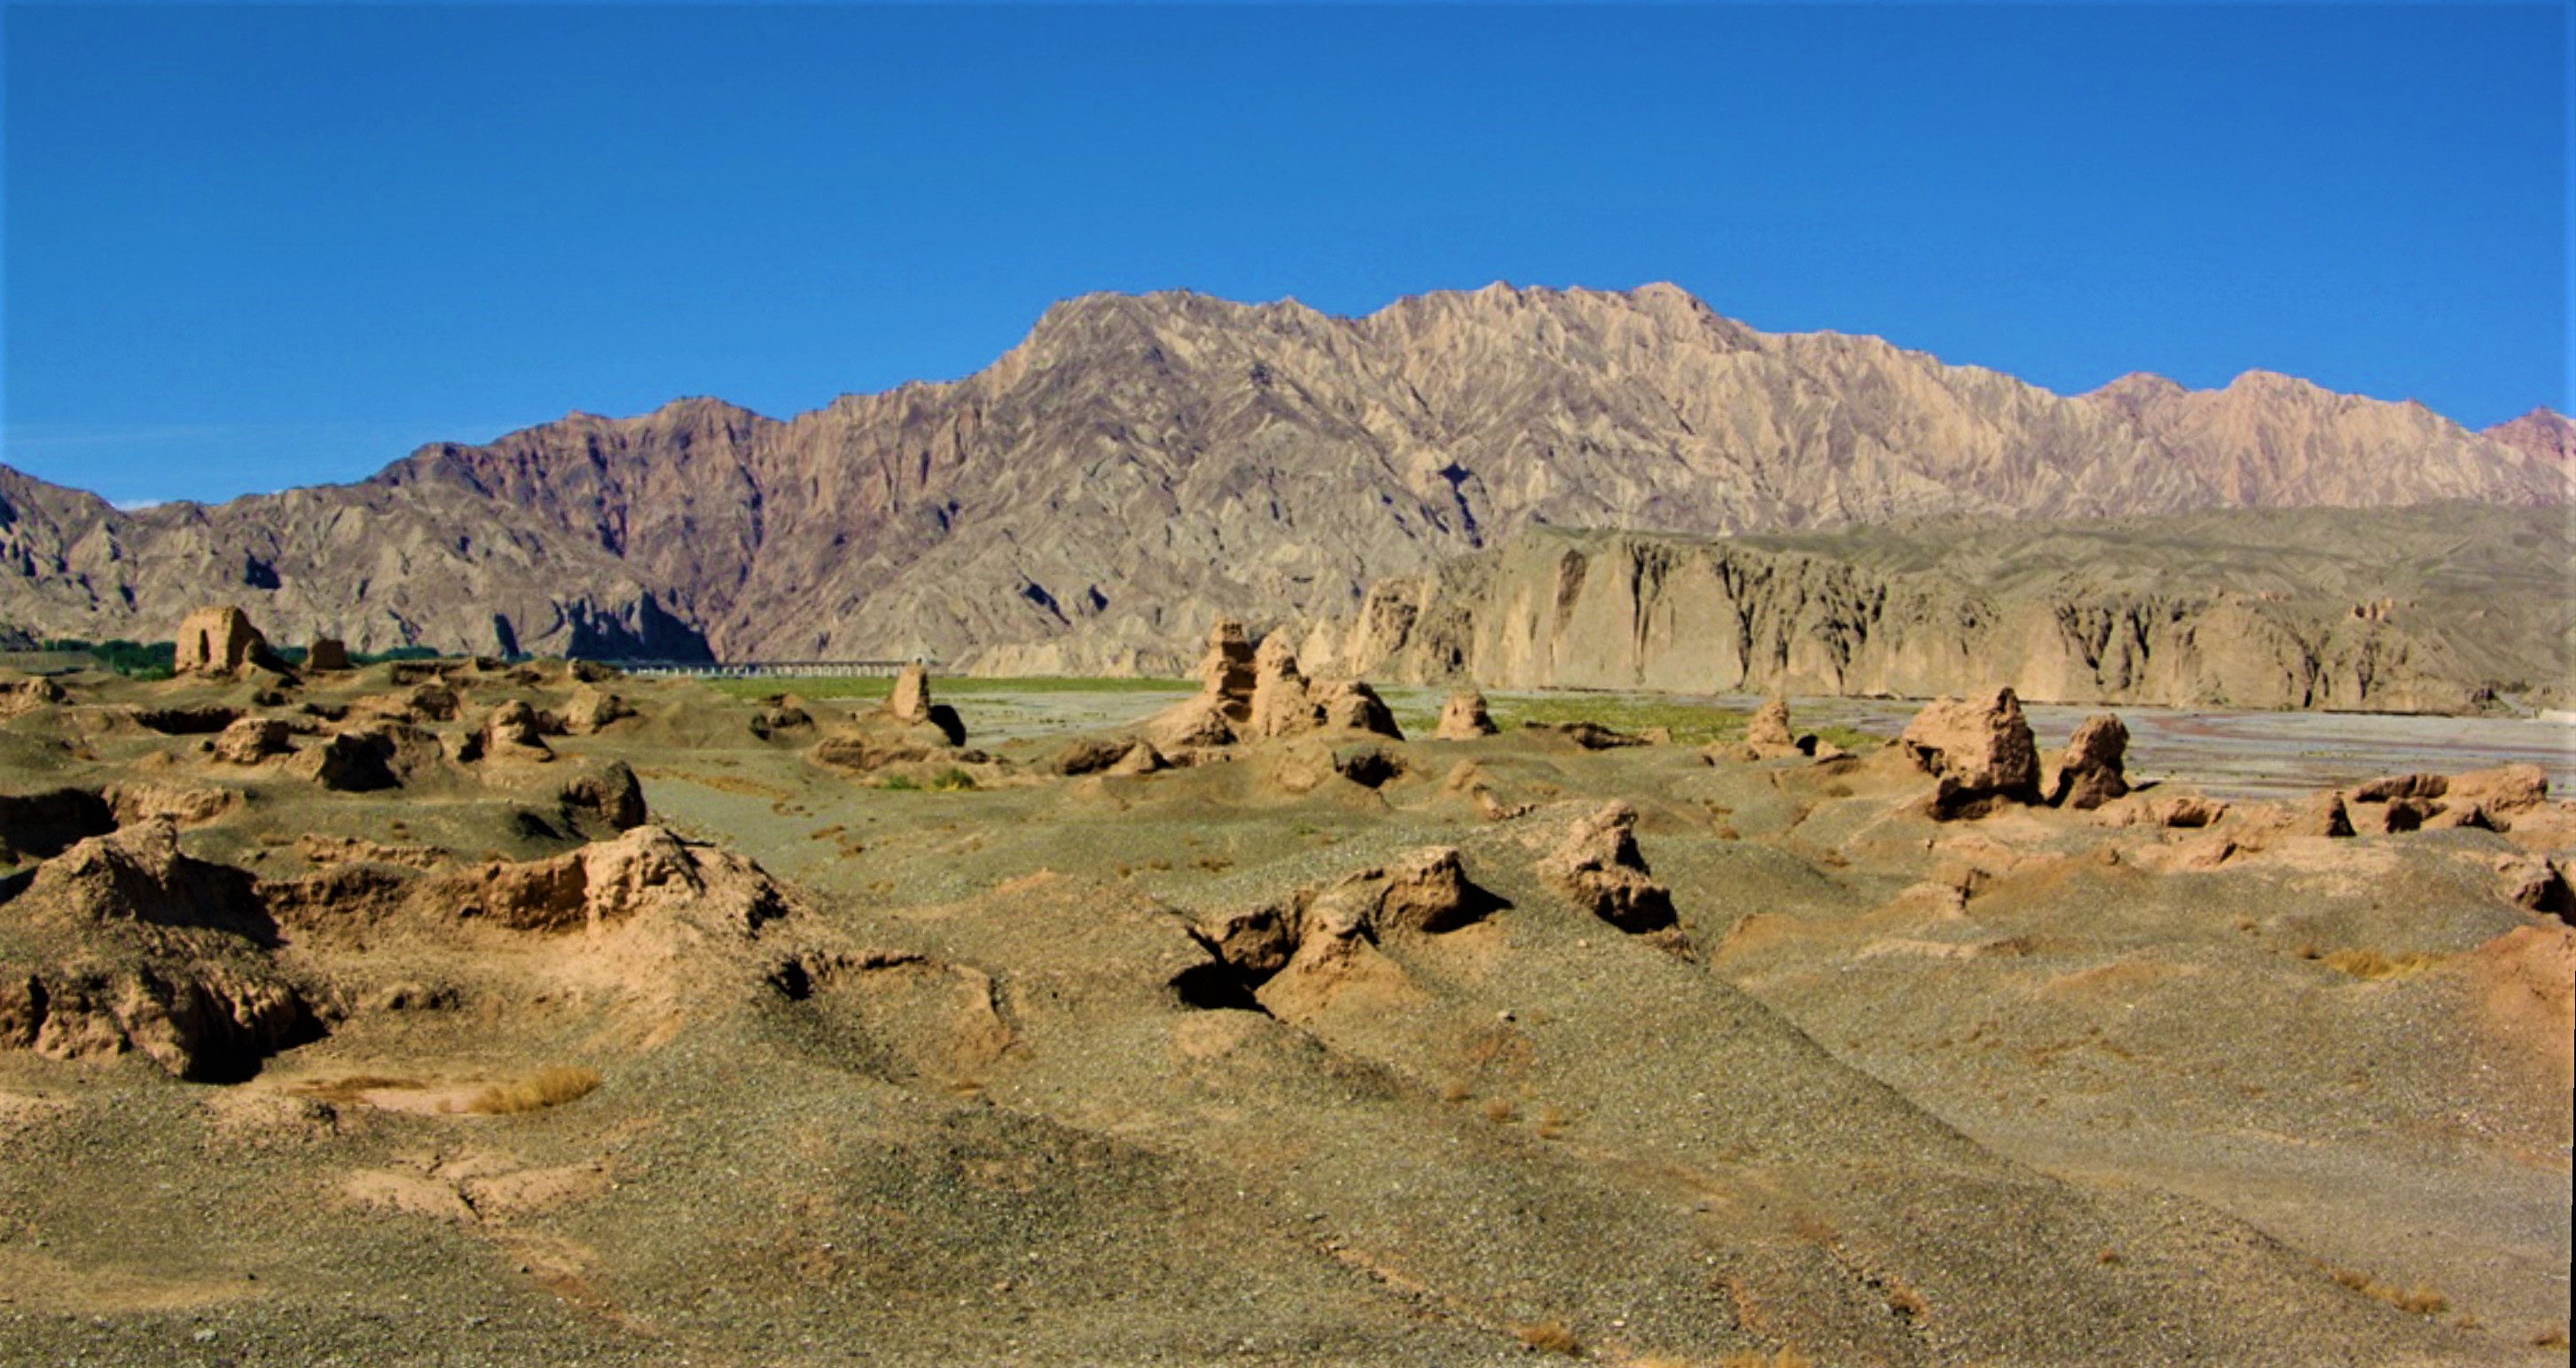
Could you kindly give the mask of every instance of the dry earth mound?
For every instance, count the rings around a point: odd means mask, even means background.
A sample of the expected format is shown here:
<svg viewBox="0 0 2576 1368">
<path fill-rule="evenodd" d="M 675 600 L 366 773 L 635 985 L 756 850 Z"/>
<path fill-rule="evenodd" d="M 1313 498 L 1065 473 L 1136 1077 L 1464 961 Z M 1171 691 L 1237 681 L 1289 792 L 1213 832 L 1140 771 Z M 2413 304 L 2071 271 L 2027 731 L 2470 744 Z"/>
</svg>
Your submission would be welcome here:
<svg viewBox="0 0 2576 1368">
<path fill-rule="evenodd" d="M 0 1115 L 0 1343 L 45 1361 L 323 1360 L 1447 1363 L 1497 1361 L 1569 1344 L 1602 1363 L 2530 1363 L 2567 1314 L 2567 923 L 2547 910 L 2576 851 L 2576 809 L 2514 769 L 2347 782 L 2360 834 L 2327 835 L 2334 795 L 2280 804 L 2196 796 L 2145 740 L 2118 757 L 2151 783 L 2091 810 L 1998 798 L 1973 822 L 1935 817 L 1944 782 L 2047 791 L 2039 738 L 2006 694 L 1979 699 L 1902 745 L 1837 759 L 1759 760 L 1520 728 L 1465 743 L 1336 729 L 1295 654 L 1244 634 L 1205 701 L 1251 726 L 1265 679 L 1294 732 L 1164 756 L 1090 712 L 990 728 L 989 784 L 856 783 L 807 757 L 815 732 L 936 731 L 925 688 L 871 718 L 817 698 L 805 727 L 752 728 L 785 704 L 494 660 L 313 674 L 275 703 L 264 680 L 66 678 L 59 698 L 0 720 L 0 1035 Z M 340 738 L 398 730 L 412 762 L 390 787 L 326 788 L 302 767 Z M 551 761 L 463 760 L 502 714 L 532 723 Z M 292 755 L 236 764 L 209 749 L 242 721 L 285 723 Z M 2113 749 L 2092 726 L 2056 767 L 2099 781 Z M 586 687 L 634 712 L 585 731 L 566 722 Z M 2427 805 L 2414 831 L 2371 819 L 2401 803 Z"/>
</svg>

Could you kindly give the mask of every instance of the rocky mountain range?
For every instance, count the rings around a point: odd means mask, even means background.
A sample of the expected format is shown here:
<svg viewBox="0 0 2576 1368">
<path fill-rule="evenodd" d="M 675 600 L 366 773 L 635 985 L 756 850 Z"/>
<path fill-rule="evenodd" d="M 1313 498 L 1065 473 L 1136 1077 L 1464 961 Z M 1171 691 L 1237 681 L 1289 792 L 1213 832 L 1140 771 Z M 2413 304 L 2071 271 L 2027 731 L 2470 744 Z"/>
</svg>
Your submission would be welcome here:
<svg viewBox="0 0 2576 1368">
<path fill-rule="evenodd" d="M 458 650 L 729 658 L 931 658 L 991 672 L 1173 670 L 1213 615 L 1312 620 L 1357 613 L 1371 584 L 1546 528 L 1606 528 L 1699 536 L 1844 527 L 1941 516 L 2064 519 L 2237 507 L 2568 504 L 2572 466 L 2567 421 L 2544 410 L 2480 435 L 2415 404 L 2372 401 L 2260 371 L 2210 392 L 2136 375 L 2075 398 L 1860 335 L 1758 333 L 1666 284 L 1620 293 L 1497 287 L 1406 298 L 1360 319 L 1179 293 L 1085 296 L 1050 308 L 1022 343 L 967 379 L 846 397 L 783 422 L 703 397 L 623 420 L 577 414 L 480 445 L 432 444 L 356 484 L 132 511 L 0 467 L 0 622 L 37 634 L 154 638 L 199 602 L 238 601 L 284 642 L 327 633 L 365 650 L 417 643 Z"/>
</svg>

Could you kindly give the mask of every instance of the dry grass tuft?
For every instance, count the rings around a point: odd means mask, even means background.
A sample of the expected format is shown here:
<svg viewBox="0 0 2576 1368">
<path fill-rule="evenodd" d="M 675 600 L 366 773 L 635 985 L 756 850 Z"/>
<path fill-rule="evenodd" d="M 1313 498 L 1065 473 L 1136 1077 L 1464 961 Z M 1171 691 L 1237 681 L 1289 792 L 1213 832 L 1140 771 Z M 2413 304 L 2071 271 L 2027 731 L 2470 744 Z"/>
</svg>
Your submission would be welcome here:
<svg viewBox="0 0 2576 1368">
<path fill-rule="evenodd" d="M 357 1074 L 334 1080 L 319 1080 L 292 1085 L 288 1091 L 297 1095 L 332 1102 L 352 1102 L 361 1100 L 369 1092 L 388 1089 L 415 1089 L 427 1086 L 422 1080 L 373 1074 Z"/>
<path fill-rule="evenodd" d="M 1562 1108 L 1552 1105 L 1541 1108 L 1536 1118 L 1534 1134 L 1543 1139 L 1553 1139 L 1562 1134 L 1568 1124 L 1569 1118 Z"/>
<path fill-rule="evenodd" d="M 1561 1321 L 1550 1320 L 1542 1322 L 1513 1326 L 1513 1334 L 1523 1345 L 1536 1350 L 1572 1356 L 1582 1354 L 1583 1346 L 1578 1337 Z"/>
<path fill-rule="evenodd" d="M 2447 1297 L 2428 1285 L 2420 1283 L 2404 1293 L 2395 1303 L 2403 1310 L 2422 1315 L 2437 1314 L 2449 1308 Z"/>
<path fill-rule="evenodd" d="M 1489 1120 L 1499 1124 L 1508 1124 L 1516 1119 L 1517 1111 L 1515 1103 L 1511 1099 L 1498 1097 L 1490 1100 L 1485 1107 L 1485 1114 Z"/>
<path fill-rule="evenodd" d="M 1471 1098 L 1472 1090 L 1463 1079 L 1453 1079 L 1445 1084 L 1440 1095 L 1443 1102 L 1451 1104 L 1463 1103 Z"/>
<path fill-rule="evenodd" d="M 602 1078 L 594 1069 L 552 1066 L 520 1079 L 487 1088 L 468 1103 L 467 1110 L 478 1113 L 500 1115 L 532 1112 L 573 1101 L 587 1095 L 599 1086 Z"/>
<path fill-rule="evenodd" d="M 2433 1315 L 2448 1309 L 2449 1304 L 2445 1296 L 2428 1285 L 2420 1283 L 2410 1289 L 2402 1290 L 2379 1282 L 2360 1271 L 2347 1268 L 2331 1269 L 2333 1279 L 2343 1286 L 2411 1313 L 2421 1315 Z"/>
<path fill-rule="evenodd" d="M 1892 1312 L 1909 1320 L 1921 1320 L 1928 1314 L 1929 1304 L 1918 1291 L 1900 1279 L 1890 1276 L 1886 1288 L 1886 1302 Z"/>
<path fill-rule="evenodd" d="M 2570 1347 L 2570 1341 L 2567 1329 L 2563 1326 L 2553 1326 L 2544 1329 L 2533 1336 L 2530 1342 L 2531 1347 L 2565 1349 Z"/>
<path fill-rule="evenodd" d="M 1814 1368 L 1814 1361 L 1796 1348 L 1785 1346 L 1770 1354 L 1765 1354 L 1758 1351 L 1738 1351 L 1720 1359 L 1716 1368 Z"/>
<path fill-rule="evenodd" d="M 2393 958 L 2377 950 L 2364 948 L 2333 952 L 2322 957 L 2326 965 L 2350 976 L 2369 981 L 2377 981 L 2409 976 L 2439 964 L 2443 958 L 2439 955 L 2410 952 Z"/>
</svg>

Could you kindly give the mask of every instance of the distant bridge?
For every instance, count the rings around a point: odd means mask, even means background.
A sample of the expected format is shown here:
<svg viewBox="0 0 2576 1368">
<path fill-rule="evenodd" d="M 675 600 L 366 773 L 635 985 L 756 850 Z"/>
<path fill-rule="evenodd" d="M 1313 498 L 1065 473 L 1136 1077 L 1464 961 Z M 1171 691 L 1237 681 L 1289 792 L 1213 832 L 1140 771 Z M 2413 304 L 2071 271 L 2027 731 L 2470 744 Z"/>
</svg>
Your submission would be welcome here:
<svg viewBox="0 0 2576 1368">
<path fill-rule="evenodd" d="M 934 670 L 939 662 L 924 658 L 916 660 L 773 660 L 720 662 L 706 661 L 604 661 L 631 675 L 721 678 L 794 677 L 892 677 L 906 666 L 917 663 Z"/>
</svg>

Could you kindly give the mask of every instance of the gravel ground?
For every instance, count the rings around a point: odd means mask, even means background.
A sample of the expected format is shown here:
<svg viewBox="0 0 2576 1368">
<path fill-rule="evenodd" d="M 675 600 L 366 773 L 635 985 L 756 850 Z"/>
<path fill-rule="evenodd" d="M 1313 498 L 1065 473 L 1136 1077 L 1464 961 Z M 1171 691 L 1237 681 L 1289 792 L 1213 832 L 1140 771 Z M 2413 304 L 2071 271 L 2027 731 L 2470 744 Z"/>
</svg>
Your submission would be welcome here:
<svg viewBox="0 0 2576 1368">
<path fill-rule="evenodd" d="M 324 795 L 285 774 L 216 771 L 183 739 L 93 719 L 0 723 L 9 790 L 135 776 L 242 787 L 242 805 L 187 834 L 190 848 L 283 878 L 307 868 L 292 838 L 317 831 L 527 858 L 572 846 L 523 822 L 556 773 L 618 757 L 641 773 L 658 822 L 745 853 L 790 883 L 797 910 L 742 948 L 678 941 L 665 957 L 586 972 L 592 942 L 381 920 L 291 942 L 280 953 L 353 999 L 334 1031 L 231 1088 L 178 1083 L 139 1059 L 74 1065 L 0 1050 L 0 1360 L 73 1363 L 1530 1363 L 1557 1329 L 1593 1361 L 1703 1363 L 1794 1348 L 1821 1364 L 2563 1363 L 2538 1337 L 2567 1318 L 2570 1109 L 2545 1060 L 2486 1026 L 2472 951 L 2533 919 L 2500 900 L 2493 868 L 2516 837 L 2463 830 L 2254 851 L 2204 871 L 2182 862 L 2197 834 L 2024 813 L 1941 827 L 1912 810 L 1927 784 L 1887 766 L 1709 765 L 1677 746 L 1586 753 L 1554 734 L 1400 745 L 1407 775 L 1374 790 L 1336 778 L 1292 794 L 1275 753 L 1148 777 L 1060 780 L 1045 769 L 1068 733 L 1123 727 L 1166 698 L 1037 691 L 958 700 L 989 763 L 965 792 L 873 788 L 748 733 L 753 704 L 630 680 L 642 719 L 556 744 L 555 766 L 445 772 L 378 796 Z M 1191 929 L 1441 844 L 1497 904 L 1463 930 L 1376 936 L 1348 964 L 1253 985 L 1249 1010 L 1195 1008 L 1172 984 L 1209 955 Z M 1534 868 L 1576 819 L 1615 797 L 1636 804 L 1643 858 L 1674 891 L 1679 938 L 1633 938 L 1571 906 Z M 597 1070 L 598 1091 L 545 1111 L 494 1116 L 400 1110 L 371 1079 L 462 1085 L 564 1063 Z M 2426 957 L 2422 973 L 2362 981 L 2322 958 L 2349 947 Z M 359 990 L 398 973 L 445 985 L 435 1010 L 381 1010 Z M 2182 773 L 2169 731 L 2130 716 L 2140 768 Z M 1461 767 L 1527 816 L 1492 822 L 1443 781 Z M 2409 1312 L 2335 1278 L 2441 1292 L 2440 1313 Z M 766 945 L 842 946 L 788 984 Z M 2373 772 L 2424 767 L 2422 751 L 2336 757 Z M 510 688 L 477 686 L 456 735 Z M 2258 744 L 2314 746 L 2293 726 Z"/>
</svg>

